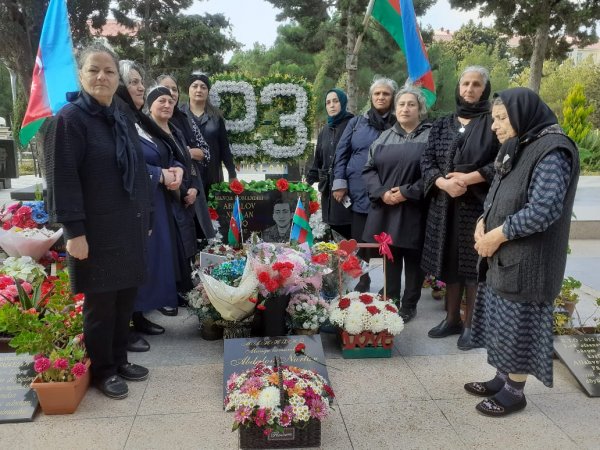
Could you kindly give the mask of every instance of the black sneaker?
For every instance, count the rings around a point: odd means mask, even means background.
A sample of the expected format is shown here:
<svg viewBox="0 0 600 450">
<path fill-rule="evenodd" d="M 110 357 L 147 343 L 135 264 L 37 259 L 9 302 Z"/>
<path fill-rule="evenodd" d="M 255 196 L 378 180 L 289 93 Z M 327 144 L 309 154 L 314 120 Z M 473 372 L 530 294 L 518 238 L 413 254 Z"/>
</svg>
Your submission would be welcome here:
<svg viewBox="0 0 600 450">
<path fill-rule="evenodd" d="M 122 399 L 128 397 L 128 387 L 126 383 L 122 378 L 117 375 L 113 375 L 96 384 L 96 387 L 105 395 L 110 398 L 115 399 Z"/>
<path fill-rule="evenodd" d="M 130 363 L 128 363 L 118 367 L 118 374 L 123 378 L 130 381 L 142 381 L 147 379 L 149 373 L 148 369 L 142 366 Z"/>
<path fill-rule="evenodd" d="M 417 313 L 416 308 L 409 308 L 401 307 L 399 311 L 399 316 L 403 319 L 404 323 L 406 323 L 413 319 L 416 315 Z"/>
</svg>

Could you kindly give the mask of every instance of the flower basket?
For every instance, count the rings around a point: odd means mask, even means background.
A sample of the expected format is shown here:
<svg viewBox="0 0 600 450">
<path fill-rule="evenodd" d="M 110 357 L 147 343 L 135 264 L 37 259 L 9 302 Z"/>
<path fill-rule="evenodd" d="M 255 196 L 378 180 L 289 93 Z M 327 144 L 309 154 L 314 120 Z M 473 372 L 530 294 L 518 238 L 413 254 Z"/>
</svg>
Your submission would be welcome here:
<svg viewBox="0 0 600 450">
<path fill-rule="evenodd" d="M 378 333 L 374 333 L 366 331 L 356 335 L 352 335 L 341 329 L 339 335 L 342 348 L 342 355 L 344 359 L 379 358 L 391 358 L 394 337 L 386 331 Z"/>
<path fill-rule="evenodd" d="M 253 322 L 253 316 L 241 321 L 232 321 L 220 320 L 216 321 L 216 325 L 222 327 L 222 338 L 225 339 L 241 338 L 250 337 L 251 333 L 251 329 Z"/>
<path fill-rule="evenodd" d="M 246 448 L 253 449 L 266 448 L 270 449 L 287 448 L 318 447 L 321 445 L 321 422 L 312 418 L 305 427 L 289 427 L 283 428 L 283 431 L 274 431 L 266 437 L 262 429 L 254 424 L 248 427 L 241 427 L 239 430 L 239 438 L 240 448 Z"/>
<path fill-rule="evenodd" d="M 445 290 L 438 290 L 432 289 L 431 291 L 431 295 L 433 299 L 437 300 L 441 300 L 444 298 L 445 294 Z"/>
<path fill-rule="evenodd" d="M 71 414 L 75 411 L 83 398 L 89 386 L 90 382 L 89 359 L 86 363 L 87 370 L 84 375 L 72 381 L 64 382 L 41 382 L 41 375 L 38 375 L 31 384 L 31 388 L 36 392 L 42 410 L 46 415 Z"/>
</svg>

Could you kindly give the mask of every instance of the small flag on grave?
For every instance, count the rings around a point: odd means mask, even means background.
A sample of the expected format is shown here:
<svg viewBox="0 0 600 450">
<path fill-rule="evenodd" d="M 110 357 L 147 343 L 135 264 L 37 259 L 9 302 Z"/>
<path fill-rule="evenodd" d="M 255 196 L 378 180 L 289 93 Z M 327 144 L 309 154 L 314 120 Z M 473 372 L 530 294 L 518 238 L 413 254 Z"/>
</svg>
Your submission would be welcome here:
<svg viewBox="0 0 600 450">
<path fill-rule="evenodd" d="M 309 223 L 307 214 L 300 198 L 299 198 L 295 212 L 292 221 L 292 225 L 290 239 L 292 241 L 296 241 L 301 244 L 306 242 L 311 248 L 313 244 L 313 239 L 312 230 Z"/>
<path fill-rule="evenodd" d="M 236 196 L 230 222 L 228 237 L 228 243 L 232 246 L 236 247 L 240 246 L 243 240 L 242 231 L 242 224 L 243 218 L 240 207 L 239 201 L 239 197 Z"/>
</svg>

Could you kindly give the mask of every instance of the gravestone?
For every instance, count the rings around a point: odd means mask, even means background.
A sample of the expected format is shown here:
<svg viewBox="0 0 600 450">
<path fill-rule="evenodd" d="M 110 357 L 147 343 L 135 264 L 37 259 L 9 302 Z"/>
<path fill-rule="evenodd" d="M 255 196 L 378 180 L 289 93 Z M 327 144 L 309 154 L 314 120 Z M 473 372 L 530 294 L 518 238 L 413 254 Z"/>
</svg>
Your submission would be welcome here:
<svg viewBox="0 0 600 450">
<path fill-rule="evenodd" d="M 554 349 L 557 355 L 575 377 L 580 384 L 589 396 L 594 397 L 600 396 L 600 334 L 585 334 L 583 335 L 555 336 L 554 341 Z"/>
<path fill-rule="evenodd" d="M 298 198 L 300 197 L 308 216 L 309 212 L 310 195 L 306 192 L 280 192 L 275 190 L 263 192 L 244 191 L 239 195 L 240 209 L 243 217 L 242 226 L 242 234 L 244 242 L 252 232 L 259 232 L 264 240 L 268 242 L 288 242 L 291 224 Z M 233 192 L 217 192 L 213 194 L 217 203 L 216 207 L 221 234 L 226 237 L 229 229 L 229 225 L 236 196 Z"/>
<path fill-rule="evenodd" d="M 227 380 L 234 373 L 239 374 L 253 367 L 260 362 L 273 366 L 274 356 L 280 356 L 282 365 L 296 366 L 300 368 L 313 370 L 325 378 L 330 385 L 328 375 L 320 334 L 309 336 L 256 337 L 252 338 L 224 339 L 223 399 L 226 395 Z M 295 353 L 295 346 L 300 343 L 304 343 L 306 347 L 304 351 L 305 355 Z M 317 361 L 310 360 L 309 356 Z"/>
<path fill-rule="evenodd" d="M 29 387 L 36 375 L 33 370 L 31 356 L 27 355 L 17 355 L 13 353 L 4 353 L 0 355 L 0 423 L 31 422 L 38 405 L 38 400 L 34 391 Z"/>
</svg>

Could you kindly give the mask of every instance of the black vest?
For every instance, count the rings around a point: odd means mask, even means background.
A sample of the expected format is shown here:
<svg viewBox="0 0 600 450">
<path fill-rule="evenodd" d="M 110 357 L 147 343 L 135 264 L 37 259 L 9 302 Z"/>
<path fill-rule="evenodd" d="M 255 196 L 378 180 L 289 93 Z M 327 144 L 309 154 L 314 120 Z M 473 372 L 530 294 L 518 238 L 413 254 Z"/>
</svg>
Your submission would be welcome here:
<svg viewBox="0 0 600 450">
<path fill-rule="evenodd" d="M 567 152 L 571 160 L 571 176 L 563 204 L 561 216 L 544 231 L 503 243 L 492 257 L 487 258 L 487 267 L 486 282 L 499 295 L 508 300 L 518 302 L 551 303 L 560 291 L 565 269 L 571 216 L 579 173 L 579 157 L 577 148 L 573 142 L 563 134 L 551 132 L 542 136 L 519 151 L 510 172 L 504 176 L 496 175 L 484 204 L 484 217 L 485 229 L 489 231 L 503 224 L 507 216 L 514 214 L 526 206 L 528 190 L 534 169 L 543 157 L 553 150 L 559 148 Z M 480 264 L 480 272 L 484 272 L 486 264 Z"/>
</svg>

